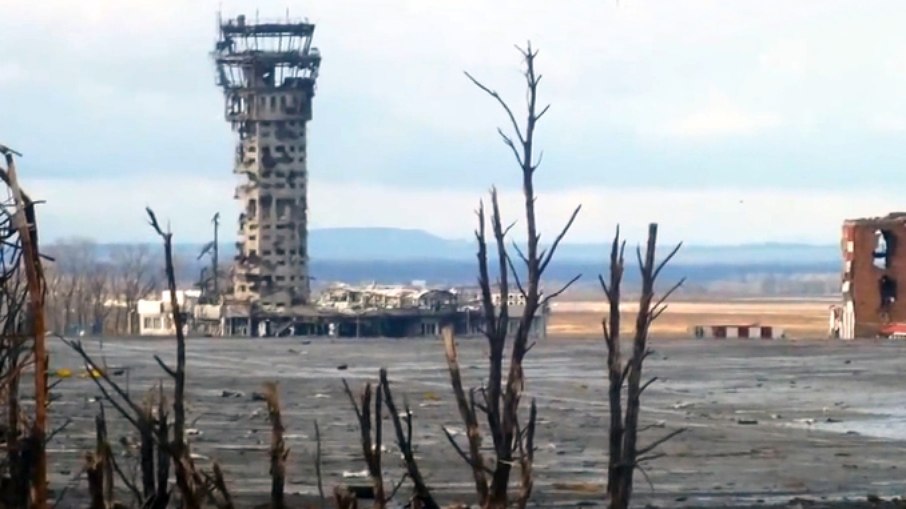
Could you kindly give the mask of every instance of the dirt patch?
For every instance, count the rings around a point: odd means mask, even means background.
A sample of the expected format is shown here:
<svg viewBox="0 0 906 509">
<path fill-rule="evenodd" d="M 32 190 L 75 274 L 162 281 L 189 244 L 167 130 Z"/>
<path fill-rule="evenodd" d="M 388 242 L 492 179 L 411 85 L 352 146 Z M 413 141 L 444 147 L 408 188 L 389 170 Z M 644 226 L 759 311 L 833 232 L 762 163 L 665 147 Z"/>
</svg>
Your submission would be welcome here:
<svg viewBox="0 0 906 509">
<path fill-rule="evenodd" d="M 691 328 L 698 325 L 767 325 L 782 329 L 792 338 L 821 338 L 827 336 L 829 301 L 752 300 L 718 302 L 672 302 L 665 313 L 655 323 L 651 334 L 656 337 L 689 337 Z M 607 306 L 605 302 L 558 302 L 553 306 L 549 326 L 549 333 L 553 336 L 575 337 L 601 335 L 601 321 L 606 312 Z M 625 333 L 630 333 L 633 327 L 637 303 L 627 303 L 620 308 L 626 315 L 623 324 Z"/>
</svg>

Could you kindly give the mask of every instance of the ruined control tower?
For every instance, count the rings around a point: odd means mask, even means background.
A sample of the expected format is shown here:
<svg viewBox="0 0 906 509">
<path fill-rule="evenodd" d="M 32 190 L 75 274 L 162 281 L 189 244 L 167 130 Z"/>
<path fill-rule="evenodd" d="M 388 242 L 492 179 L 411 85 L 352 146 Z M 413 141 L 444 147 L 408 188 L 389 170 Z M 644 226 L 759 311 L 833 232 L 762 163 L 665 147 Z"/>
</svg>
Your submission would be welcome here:
<svg viewBox="0 0 906 509">
<path fill-rule="evenodd" d="M 310 46 L 315 25 L 305 22 L 250 23 L 243 15 L 220 23 L 220 33 L 214 54 L 219 84 L 225 93 L 225 116 L 238 136 L 234 172 L 242 177 L 235 194 L 243 210 L 239 217 L 238 248 L 233 277 L 233 298 L 267 310 L 286 311 L 291 306 L 309 303 L 310 295 L 307 238 L 307 161 L 306 124 L 312 117 L 312 101 L 321 58 L 317 49 Z"/>
</svg>

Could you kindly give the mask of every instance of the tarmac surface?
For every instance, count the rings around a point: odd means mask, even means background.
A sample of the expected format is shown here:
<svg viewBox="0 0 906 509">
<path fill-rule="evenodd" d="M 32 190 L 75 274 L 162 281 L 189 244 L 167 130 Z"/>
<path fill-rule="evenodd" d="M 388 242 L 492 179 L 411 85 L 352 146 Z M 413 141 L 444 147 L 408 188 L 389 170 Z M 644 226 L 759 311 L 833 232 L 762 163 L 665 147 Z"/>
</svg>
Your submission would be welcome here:
<svg viewBox="0 0 906 509">
<path fill-rule="evenodd" d="M 713 340 L 655 341 L 655 353 L 646 362 L 646 375 L 659 377 L 643 397 L 642 424 L 653 426 L 641 436 L 642 445 L 680 427 L 688 430 L 659 449 L 667 455 L 650 463 L 637 476 L 635 505 L 702 506 L 778 504 L 799 496 L 819 500 L 865 499 L 868 494 L 888 497 L 903 494 L 906 447 L 906 343 L 884 342 Z M 415 442 L 422 472 L 440 499 L 472 501 L 470 473 L 442 434 L 441 425 L 462 433 L 440 340 L 235 339 L 190 338 L 188 349 L 188 409 L 192 449 L 203 466 L 212 458 L 220 462 L 232 491 L 240 496 L 269 492 L 268 455 L 269 428 L 264 403 L 251 397 L 267 381 L 279 381 L 289 455 L 287 492 L 316 494 L 314 420 L 321 426 L 325 491 L 340 483 L 366 484 L 356 421 L 340 380 L 346 378 L 355 391 L 376 378 L 379 367 L 387 367 L 399 407 L 405 396 L 414 410 Z M 603 506 L 608 416 L 604 370 L 606 351 L 601 340 L 545 340 L 535 345 L 526 364 L 527 392 L 539 403 L 534 507 Z M 75 353 L 56 339 L 51 344 L 51 369 L 68 368 L 77 374 L 56 386 L 50 415 L 54 426 L 71 417 L 73 423 L 55 437 L 49 449 L 54 488 L 86 486 L 81 470 L 85 452 L 94 448 L 94 422 L 100 393 L 90 378 L 77 376 L 83 368 Z M 128 368 L 114 378 L 139 400 L 152 385 L 167 378 L 153 358 L 154 354 L 175 365 L 174 340 L 82 339 L 84 346 L 111 370 Z M 486 347 L 481 337 L 459 340 L 464 384 L 478 386 L 486 375 Z M 400 474 L 390 421 L 385 419 L 387 482 L 392 488 Z M 109 405 L 106 410 L 113 438 L 132 434 Z"/>
</svg>

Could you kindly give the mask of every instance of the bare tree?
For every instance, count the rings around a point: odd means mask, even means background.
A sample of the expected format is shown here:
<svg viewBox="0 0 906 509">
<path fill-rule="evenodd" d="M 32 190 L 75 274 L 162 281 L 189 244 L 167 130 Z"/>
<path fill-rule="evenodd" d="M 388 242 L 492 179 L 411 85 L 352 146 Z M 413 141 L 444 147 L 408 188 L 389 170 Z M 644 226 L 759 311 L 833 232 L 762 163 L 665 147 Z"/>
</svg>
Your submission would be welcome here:
<svg viewBox="0 0 906 509">
<path fill-rule="evenodd" d="M 621 241 L 618 227 L 611 249 L 609 282 L 599 275 L 600 283 L 609 303 L 609 314 L 602 322 L 603 332 L 608 351 L 609 400 L 610 414 L 608 475 L 608 496 L 611 509 L 628 509 L 632 492 L 634 470 L 642 468 L 643 463 L 661 456 L 653 450 L 685 430 L 677 429 L 643 447 L 638 446 L 640 404 L 643 393 L 658 377 L 652 378 L 642 384 L 643 362 L 652 352 L 647 343 L 651 324 L 666 310 L 666 301 L 684 283 L 682 279 L 656 299 L 655 292 L 655 283 L 662 270 L 681 248 L 680 243 L 660 262 L 655 261 L 658 224 L 650 224 L 646 249 L 643 259 L 641 248 L 637 248 L 637 258 L 641 273 L 642 287 L 630 358 L 624 363 L 620 347 L 621 312 L 621 284 L 624 271 L 624 259 L 625 241 Z M 624 386 L 626 395 L 625 414 L 623 408 Z"/>
<path fill-rule="evenodd" d="M 186 438 L 185 391 L 186 369 L 186 346 L 185 329 L 177 295 L 177 287 L 172 248 L 172 233 L 162 229 L 153 211 L 146 208 L 150 225 L 161 238 L 164 245 L 165 272 L 169 291 L 171 313 L 175 328 L 177 344 L 177 365 L 175 369 L 168 367 L 159 357 L 155 357 L 158 363 L 174 380 L 174 418 L 173 439 L 170 445 L 174 462 L 177 484 L 181 492 L 186 509 L 200 509 L 203 496 L 203 489 L 201 476 L 194 465 Z"/>
<path fill-rule="evenodd" d="M 138 329 L 136 309 L 138 300 L 145 296 L 158 286 L 160 256 L 155 256 L 148 245 L 123 245 L 112 248 L 108 257 L 102 256 L 97 245 L 93 240 L 81 238 L 62 239 L 49 246 L 48 251 L 56 261 L 50 268 L 47 278 L 47 305 L 49 317 L 54 330 L 64 334 L 75 328 L 95 333 L 132 334 L 137 333 Z"/>
<path fill-rule="evenodd" d="M 99 266 L 99 258 L 96 244 L 93 240 L 82 238 L 72 238 L 60 240 L 49 246 L 47 252 L 56 259 L 51 276 L 48 280 L 47 296 L 55 331 L 66 334 L 73 326 L 83 330 L 93 317 L 98 297 L 105 289 L 99 280 L 103 278 L 103 271 Z"/>
<path fill-rule="evenodd" d="M 144 506 L 161 509 L 167 506 L 170 496 L 167 486 L 169 473 L 169 462 L 173 463 L 176 483 L 181 495 L 182 507 L 189 509 L 201 509 L 204 499 L 214 499 L 214 492 L 219 493 L 221 500 L 216 505 L 225 508 L 232 507 L 232 499 L 227 491 L 219 467 L 215 467 L 213 475 L 205 474 L 195 467 L 186 438 L 185 390 L 186 372 L 186 341 L 180 308 L 177 296 L 175 271 L 172 253 L 172 234 L 162 229 L 153 212 L 148 208 L 149 221 L 154 230 L 163 239 L 165 270 L 170 296 L 170 310 L 176 328 L 177 364 L 175 369 L 166 365 L 161 358 L 155 356 L 155 360 L 174 381 L 173 410 L 174 417 L 172 439 L 161 385 L 157 422 L 147 422 L 151 413 L 149 405 L 142 406 L 136 403 L 125 390 L 110 377 L 106 370 L 99 370 L 99 377 L 92 378 L 104 397 L 139 433 L 143 441 L 149 437 L 157 448 L 156 489 L 152 490 L 150 466 L 153 462 L 146 443 L 142 443 L 142 469 Z M 87 369 L 94 369 L 99 366 L 84 349 L 79 341 L 65 341 L 84 359 Z M 153 499 L 148 500 L 147 495 L 153 491 Z"/>
<path fill-rule="evenodd" d="M 359 427 L 361 436 L 360 440 L 363 454 L 369 476 L 372 482 L 374 497 L 374 509 L 384 509 L 389 498 L 385 496 L 382 461 L 382 406 L 382 398 L 383 394 L 380 388 L 373 392 L 371 383 L 366 384 L 360 396 L 360 402 L 357 402 L 355 397 L 347 382 L 343 379 L 344 388 L 354 410 Z M 374 394 L 374 402 L 372 411 L 372 394 Z"/>
<path fill-rule="evenodd" d="M 269 419 L 272 427 L 270 451 L 270 473 L 272 478 L 271 497 L 271 509 L 283 509 L 285 505 L 284 491 L 286 471 L 286 462 L 289 452 L 285 445 L 284 436 L 285 429 L 282 419 L 280 401 L 276 383 L 270 382 L 265 385 L 264 397 L 267 405 Z"/>
<path fill-rule="evenodd" d="M 0 393 L 4 398 L 5 419 L 0 428 L 4 428 L 6 456 L 0 464 L 0 470 L 8 482 L 4 482 L 1 503 L 14 507 L 31 507 L 42 509 L 47 507 L 47 460 L 46 455 L 47 429 L 47 355 L 45 345 L 45 276 L 39 248 L 35 202 L 19 187 L 14 156 L 21 155 L 1 144 L 0 151 L 7 166 L 0 168 L 0 180 L 7 188 L 0 206 L 0 328 Z M 20 384 L 22 372 L 30 368 L 34 369 L 34 413 L 31 417 L 23 411 L 20 399 Z"/>
<path fill-rule="evenodd" d="M 144 297 L 157 288 L 159 269 L 159 258 L 153 255 L 149 246 L 144 244 L 116 246 L 111 253 L 111 267 L 113 274 L 113 295 L 122 305 L 117 307 L 112 326 L 113 333 L 129 335 L 137 334 L 139 330 L 136 311 L 138 300 Z"/>
<path fill-rule="evenodd" d="M 384 401 L 394 427 L 397 443 L 406 468 L 406 474 L 412 481 L 414 489 L 413 503 L 424 509 L 439 509 L 439 505 L 434 499 L 421 473 L 415 457 L 412 433 L 412 413 L 408 403 L 404 403 L 404 413 L 401 415 L 396 406 L 386 370 L 382 368 L 379 373 L 380 384 L 378 389 L 384 394 Z M 402 422 L 405 421 L 405 429 Z"/>
<path fill-rule="evenodd" d="M 96 262 L 90 266 L 90 270 L 85 276 L 85 287 L 88 307 L 87 320 L 91 334 L 104 334 L 108 315 L 112 309 L 109 301 L 115 296 L 111 293 L 112 285 L 112 277 L 110 268 Z"/>
<path fill-rule="evenodd" d="M 502 508 L 508 506 L 510 473 L 514 465 L 519 465 L 523 472 L 521 489 L 516 497 L 517 506 L 524 507 L 532 493 L 531 470 L 535 411 L 530 412 L 529 421 L 525 427 L 520 426 L 519 408 L 525 382 L 523 361 L 531 346 L 529 342 L 537 312 L 544 309 L 550 300 L 564 291 L 580 277 L 575 277 L 560 289 L 545 295 L 541 287 L 541 281 L 559 246 L 580 211 L 581 206 L 576 207 L 566 224 L 545 249 L 541 247 L 536 218 L 534 176 L 542 157 L 535 158 L 535 136 L 538 123 L 549 110 L 550 106 L 538 107 L 538 86 L 543 76 L 536 73 L 535 62 L 538 52 L 529 45 L 524 49 L 518 48 L 525 64 L 526 106 L 526 121 L 520 126 L 511 107 L 499 94 L 467 73 L 469 80 L 496 101 L 505 113 L 511 126 L 511 133 L 498 129 L 503 142 L 511 150 L 521 172 L 526 236 L 524 252 L 515 241 L 511 246 L 525 266 L 518 270 L 508 250 L 507 235 L 514 224 L 504 227 L 500 212 L 496 188 L 491 190 L 491 214 L 489 219 L 496 248 L 499 298 L 499 305 L 495 305 L 488 259 L 489 255 L 484 205 L 479 206 L 477 231 L 479 275 L 485 332 L 490 350 L 487 385 L 480 390 L 482 401 L 476 401 L 474 390 L 467 396 L 459 377 L 458 363 L 450 330 L 446 337 L 447 358 L 461 416 L 468 430 L 469 452 L 463 451 L 449 435 L 450 440 L 471 467 L 481 505 L 487 508 Z M 514 333 L 507 377 L 503 381 L 503 359 L 510 330 L 509 299 L 511 281 L 524 300 L 524 306 Z M 481 440 L 476 409 L 485 414 L 496 458 L 492 466 L 486 465 L 480 453 Z"/>
</svg>

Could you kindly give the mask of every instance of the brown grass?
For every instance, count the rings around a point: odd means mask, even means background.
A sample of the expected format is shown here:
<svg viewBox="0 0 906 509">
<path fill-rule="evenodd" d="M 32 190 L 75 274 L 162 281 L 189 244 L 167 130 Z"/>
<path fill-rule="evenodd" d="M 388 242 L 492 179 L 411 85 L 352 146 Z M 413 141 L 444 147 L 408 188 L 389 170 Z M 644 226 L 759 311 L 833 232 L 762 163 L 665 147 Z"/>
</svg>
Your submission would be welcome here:
<svg viewBox="0 0 906 509">
<path fill-rule="evenodd" d="M 691 328 L 697 325 L 765 325 L 781 328 L 790 338 L 825 337 L 827 333 L 829 307 L 833 302 L 817 299 L 812 301 L 806 300 L 761 299 L 757 300 L 729 300 L 717 302 L 690 302 L 684 301 L 671 303 L 668 309 L 652 327 L 653 337 L 689 337 Z M 586 336 L 601 337 L 601 321 L 605 313 L 604 302 L 558 302 L 552 309 L 548 331 L 551 336 Z M 630 316 L 634 316 L 638 304 L 628 303 L 620 308 Z M 634 325 L 633 320 L 623 320 L 627 333 Z"/>
</svg>

